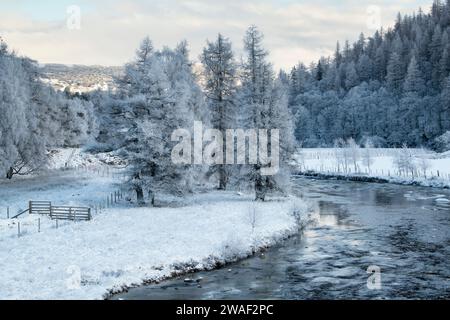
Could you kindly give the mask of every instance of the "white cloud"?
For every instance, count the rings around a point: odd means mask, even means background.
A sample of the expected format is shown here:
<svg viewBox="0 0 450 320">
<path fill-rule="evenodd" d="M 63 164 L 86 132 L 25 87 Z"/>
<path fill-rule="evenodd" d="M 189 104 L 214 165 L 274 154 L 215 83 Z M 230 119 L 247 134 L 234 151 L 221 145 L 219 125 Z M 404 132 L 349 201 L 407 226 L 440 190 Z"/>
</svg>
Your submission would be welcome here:
<svg viewBox="0 0 450 320">
<path fill-rule="evenodd" d="M 41 62 L 117 65 L 123 64 L 131 59 L 140 40 L 147 34 L 152 38 L 156 46 L 168 45 L 173 46 L 182 39 L 187 39 L 191 45 L 192 58 L 196 59 L 207 38 L 214 38 L 219 31 L 232 39 L 238 57 L 242 46 L 242 37 L 247 27 L 252 24 L 258 25 L 265 35 L 265 44 L 271 53 L 271 58 L 277 68 L 289 68 L 300 60 L 307 63 L 333 51 L 337 40 L 355 40 L 362 30 L 369 35 L 372 31 L 367 30 L 367 5 L 380 5 L 383 14 L 382 21 L 384 25 L 391 25 L 398 10 L 408 13 L 424 4 L 424 0 L 418 1 L 401 0 L 394 5 L 382 0 L 364 1 L 341 1 L 338 7 L 335 2 L 322 0 L 314 1 L 285 1 L 281 2 L 265 0 L 244 2 L 235 0 L 223 2 L 200 0 L 172 0 L 161 2 L 134 0 L 125 2 L 97 0 L 95 10 L 82 11 L 81 30 L 67 30 L 64 16 L 58 21 L 33 20 L 29 17 L 0 9 L 0 33 L 12 48 Z"/>
</svg>

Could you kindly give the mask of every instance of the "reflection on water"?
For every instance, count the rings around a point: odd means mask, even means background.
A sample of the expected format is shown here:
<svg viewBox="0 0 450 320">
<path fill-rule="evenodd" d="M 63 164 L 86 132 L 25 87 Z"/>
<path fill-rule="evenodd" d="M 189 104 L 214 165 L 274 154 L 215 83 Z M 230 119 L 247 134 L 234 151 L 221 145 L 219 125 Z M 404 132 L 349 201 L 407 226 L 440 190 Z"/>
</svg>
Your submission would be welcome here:
<svg viewBox="0 0 450 320">
<path fill-rule="evenodd" d="M 346 220 L 349 216 L 349 212 L 344 206 L 336 204 L 335 202 L 325 201 L 319 200 L 315 209 L 315 213 L 317 217 L 319 225 L 324 226 L 344 227 L 349 225 L 350 221 Z"/>
<path fill-rule="evenodd" d="M 314 211 L 318 218 L 317 223 L 306 230 L 303 235 L 289 240 L 257 256 L 215 271 L 197 273 L 191 276 L 196 281 L 185 283 L 183 278 L 172 279 L 159 284 L 138 287 L 115 297 L 123 299 L 347 299 L 413 299 L 450 298 L 450 200 L 450 192 L 418 187 L 331 181 L 316 181 L 304 178 L 294 178 L 298 195 L 315 203 Z M 382 290 L 369 290 L 367 286 L 367 268 L 375 264 L 381 268 Z"/>
</svg>

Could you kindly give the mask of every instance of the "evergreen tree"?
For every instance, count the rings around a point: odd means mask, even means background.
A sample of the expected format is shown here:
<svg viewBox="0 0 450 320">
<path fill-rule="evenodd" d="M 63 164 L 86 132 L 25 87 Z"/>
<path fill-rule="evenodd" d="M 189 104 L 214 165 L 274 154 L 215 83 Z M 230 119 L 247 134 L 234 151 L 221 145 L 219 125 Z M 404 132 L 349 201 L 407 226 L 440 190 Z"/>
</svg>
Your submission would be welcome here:
<svg viewBox="0 0 450 320">
<path fill-rule="evenodd" d="M 404 85 L 404 92 L 409 93 L 413 92 L 419 95 L 420 95 L 424 92 L 425 88 L 424 82 L 421 74 L 415 57 L 413 56 L 408 67 L 408 69 Z"/>
<path fill-rule="evenodd" d="M 402 64 L 400 55 L 394 52 L 391 56 L 387 67 L 387 74 L 386 79 L 388 88 L 393 92 L 397 94 L 400 94 L 402 89 L 403 81 L 403 75 Z"/>
</svg>

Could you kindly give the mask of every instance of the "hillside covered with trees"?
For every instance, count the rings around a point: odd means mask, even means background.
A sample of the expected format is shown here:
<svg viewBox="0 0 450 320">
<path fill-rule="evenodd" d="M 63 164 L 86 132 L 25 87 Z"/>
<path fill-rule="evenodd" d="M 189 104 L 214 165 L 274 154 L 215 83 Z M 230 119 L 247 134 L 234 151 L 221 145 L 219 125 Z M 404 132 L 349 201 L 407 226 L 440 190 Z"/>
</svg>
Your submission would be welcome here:
<svg viewBox="0 0 450 320">
<path fill-rule="evenodd" d="M 80 146 L 84 144 L 95 135 L 95 120 L 92 103 L 77 99 L 73 99 L 55 90 L 41 81 L 37 63 L 29 58 L 19 57 L 13 52 L 9 51 L 7 45 L 0 39 L 0 155 L 0 174 L 10 179 L 16 174 L 26 174 L 44 167 L 48 159 L 48 152 L 51 148 Z"/>
<path fill-rule="evenodd" d="M 292 69 L 286 80 L 290 88 L 290 106 L 296 117 L 296 138 L 306 147 L 332 146 L 339 139 L 346 140 L 351 137 L 362 144 L 370 140 L 378 146 L 400 146 L 405 143 L 410 146 L 435 146 L 435 139 L 450 129 L 450 2 L 435 1 L 428 15 L 419 10 L 416 14 L 403 16 L 399 14 L 394 27 L 388 30 L 380 30 L 368 38 L 361 34 L 358 41 L 352 44 L 347 41 L 342 47 L 338 42 L 334 56 L 321 58 L 318 62 L 308 66 L 300 63 Z"/>
</svg>

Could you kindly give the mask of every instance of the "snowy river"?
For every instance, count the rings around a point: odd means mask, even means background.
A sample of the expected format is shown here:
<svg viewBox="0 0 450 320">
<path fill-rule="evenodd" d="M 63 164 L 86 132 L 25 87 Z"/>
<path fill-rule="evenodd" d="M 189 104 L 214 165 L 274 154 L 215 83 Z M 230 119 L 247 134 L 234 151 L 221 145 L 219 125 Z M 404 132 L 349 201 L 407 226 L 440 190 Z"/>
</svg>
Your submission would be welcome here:
<svg viewBox="0 0 450 320">
<path fill-rule="evenodd" d="M 151 285 L 135 288 L 113 298 L 118 299 L 357 299 L 421 299 L 450 298 L 450 190 L 395 185 L 317 180 L 294 177 L 295 193 L 314 204 L 317 223 L 309 227 L 300 235 L 253 257 L 217 270 L 187 275 L 193 282 L 184 282 L 186 276 Z M 368 288 L 367 281 L 370 276 L 366 270 L 371 266 L 380 269 L 378 286 Z"/>
</svg>

